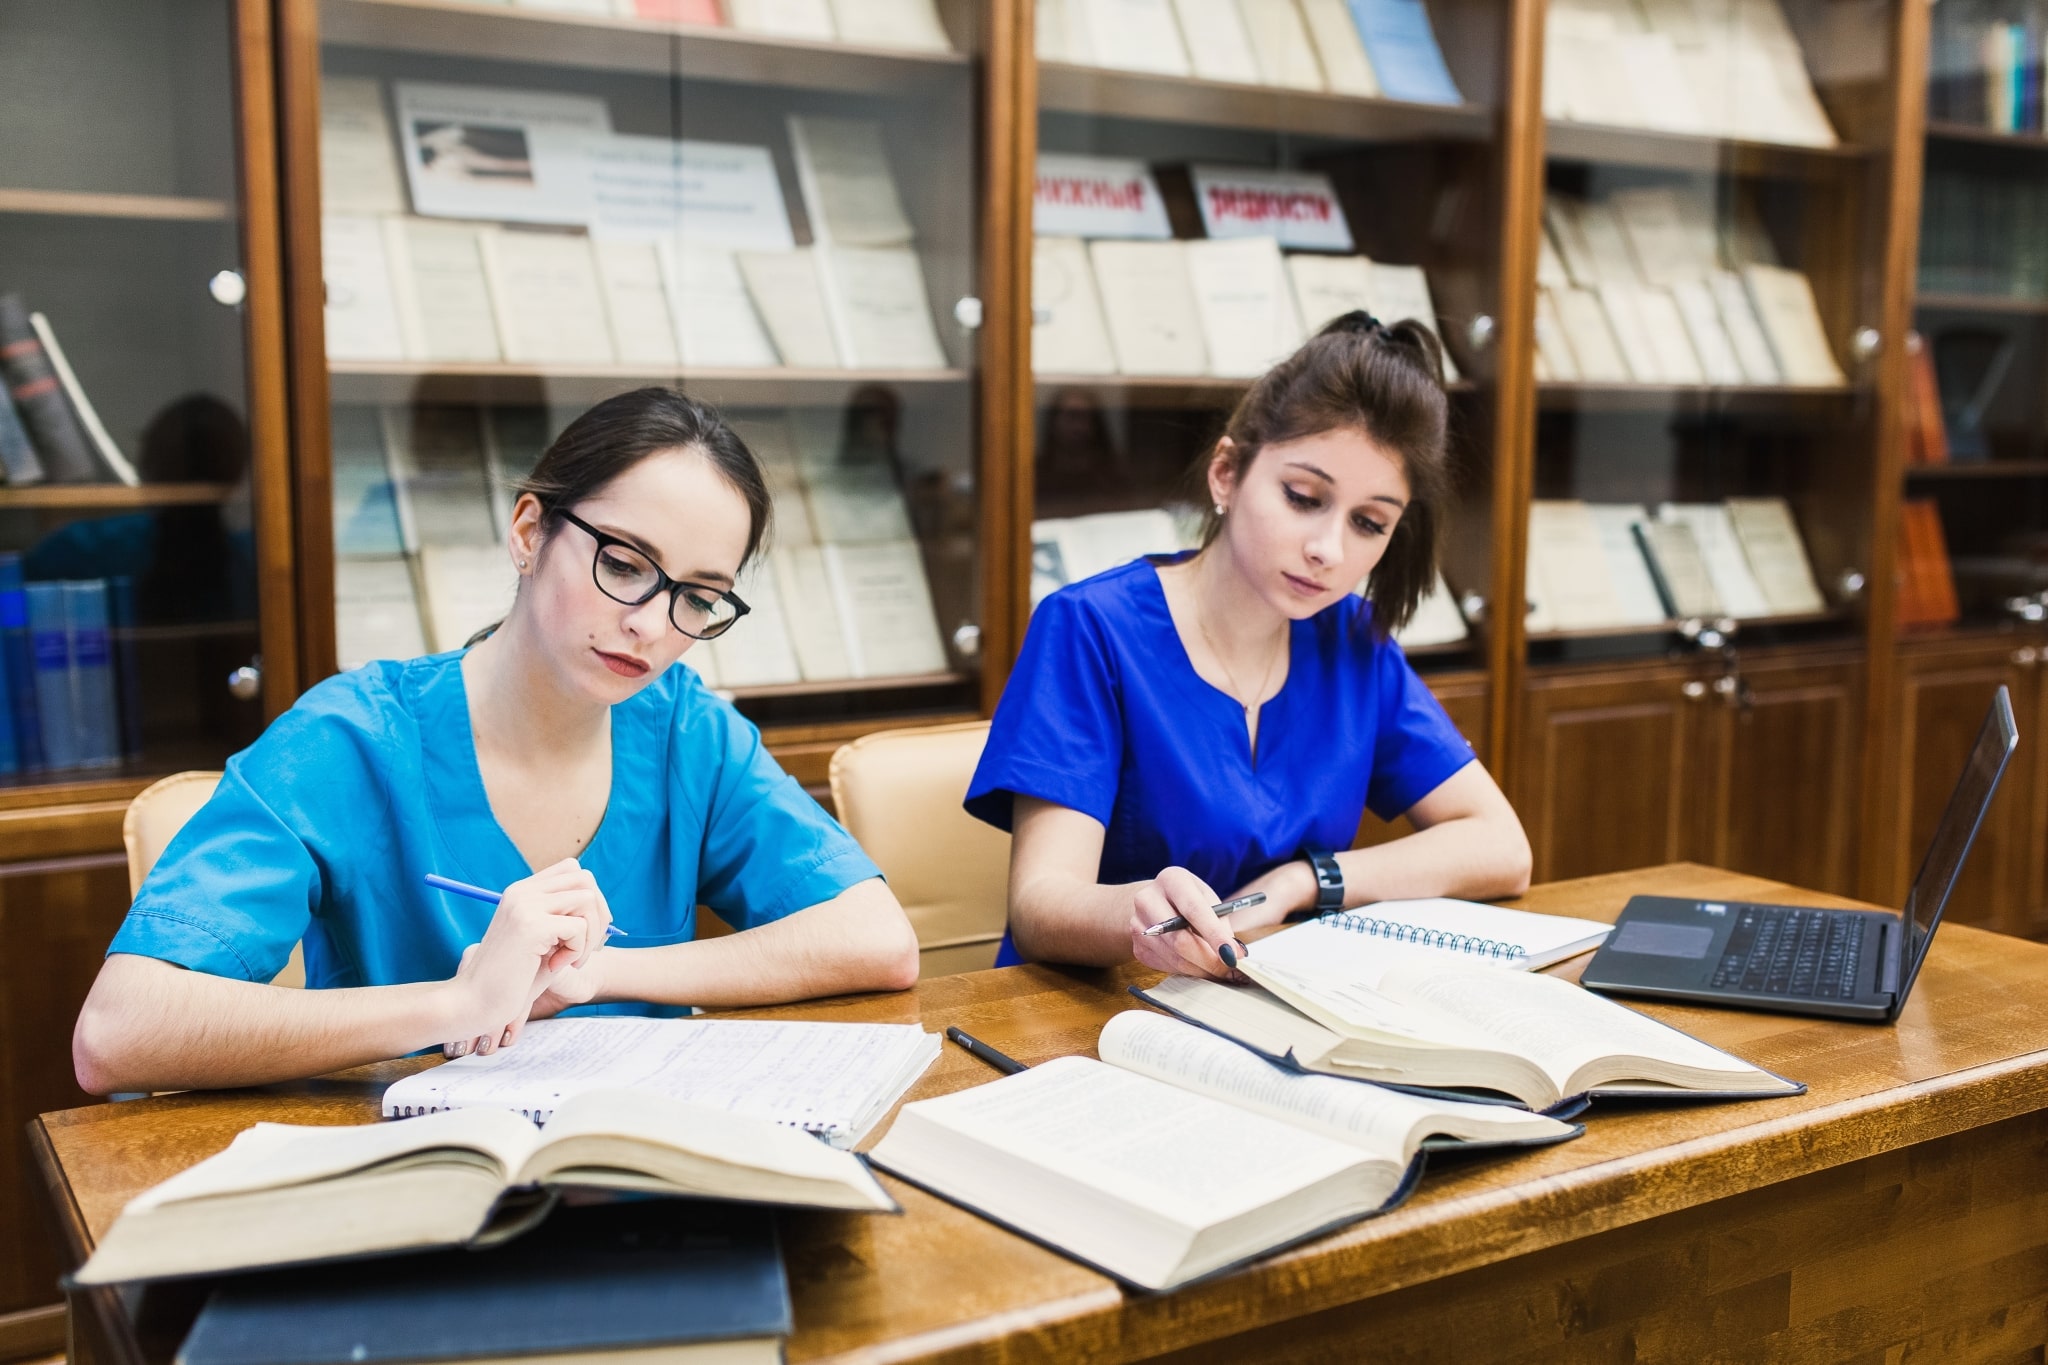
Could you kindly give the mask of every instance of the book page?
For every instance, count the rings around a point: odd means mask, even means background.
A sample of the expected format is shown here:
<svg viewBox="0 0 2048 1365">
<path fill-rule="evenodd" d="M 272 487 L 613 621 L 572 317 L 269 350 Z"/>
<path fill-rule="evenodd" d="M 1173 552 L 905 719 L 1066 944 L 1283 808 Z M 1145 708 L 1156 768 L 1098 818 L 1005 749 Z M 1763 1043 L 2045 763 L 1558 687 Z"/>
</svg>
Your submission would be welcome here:
<svg viewBox="0 0 2048 1365">
<path fill-rule="evenodd" d="M 1695 537 L 1715 591 L 1727 613 L 1739 619 L 1770 616 L 1773 609 L 1753 574 L 1736 534 L 1727 506 L 1715 503 L 1664 503 L 1658 509 L 1659 520 L 1687 525 Z"/>
<path fill-rule="evenodd" d="M 1307 333 L 1313 334 L 1334 319 L 1354 311 L 1371 311 L 1373 280 L 1372 263 L 1363 256 L 1329 256 L 1317 254 L 1294 254 L 1285 258 L 1294 289 L 1300 318 Z"/>
<path fill-rule="evenodd" d="M 610 325 L 588 237 L 580 235 L 501 229 L 484 233 L 480 239 L 505 359 L 515 363 L 609 365 L 615 360 Z"/>
<path fill-rule="evenodd" d="M 1261 78 L 1237 0 L 1172 0 L 1194 73 L 1203 79 L 1256 84 Z"/>
<path fill-rule="evenodd" d="M 1115 360 L 1084 242 L 1074 238 L 1040 236 L 1034 240 L 1032 285 L 1033 319 L 1031 349 L 1034 372 L 1105 374 L 1115 371 Z"/>
<path fill-rule="evenodd" d="M 1306 91 L 1326 89 L 1320 64 L 1295 0 L 1238 0 L 1263 84 Z"/>
<path fill-rule="evenodd" d="M 934 327 L 921 261 L 909 246 L 876 248 L 821 245 L 814 253 L 842 360 L 850 367 L 919 370 L 945 369 L 947 361 Z"/>
<path fill-rule="evenodd" d="M 842 366 L 812 249 L 807 247 L 780 252 L 740 252 L 737 259 L 749 294 L 784 364 L 792 368 L 826 369 Z"/>
<path fill-rule="evenodd" d="M 791 640 L 804 682 L 830 681 L 857 676 L 824 556 L 823 546 L 776 547 L 771 553 Z"/>
<path fill-rule="evenodd" d="M 1746 376 L 1732 341 L 1717 309 L 1709 284 L 1704 278 L 1673 283 L 1670 291 L 1688 335 L 1692 342 L 1707 382 L 1720 385 L 1736 385 L 1745 382 Z"/>
<path fill-rule="evenodd" d="M 1598 287 L 1597 296 L 1630 378 L 1637 383 L 1660 382 L 1664 377 L 1654 343 L 1639 309 L 1642 287 L 1628 283 L 1607 283 Z"/>
<path fill-rule="evenodd" d="M 1560 201 L 1573 220 L 1587 255 L 1594 285 L 1634 285 L 1640 282 L 1626 236 L 1612 208 L 1605 200 L 1565 199 Z"/>
<path fill-rule="evenodd" d="M 1528 970 L 1530 961 L 1555 962 L 1565 950 L 1584 951 L 1606 938 L 1610 925 L 1576 917 L 1548 915 L 1457 899 L 1439 897 L 1382 901 L 1319 917 L 1264 938 L 1255 947 L 1263 960 L 1353 976 L 1372 983 L 1389 962 L 1418 953 L 1520 971 Z"/>
<path fill-rule="evenodd" d="M 405 337 L 401 328 L 382 228 L 376 219 L 364 216 L 325 215 L 322 220 L 321 244 L 326 348 L 330 360 L 398 360 L 406 357 Z"/>
<path fill-rule="evenodd" d="M 1073 59 L 1118 69 L 1185 76 L 1192 70 L 1169 0 L 1069 0 L 1069 15 L 1075 31 L 1070 35 L 1070 46 L 1079 50 Z"/>
<path fill-rule="evenodd" d="M 407 205 L 401 182 L 397 147 L 385 109 L 381 84 L 376 78 L 323 75 L 320 84 L 320 138 L 321 206 L 323 214 L 375 215 L 405 213 Z"/>
<path fill-rule="evenodd" d="M 1242 1107 L 1361 1148 L 1384 1161 L 1403 1167 L 1413 1158 L 1423 1137 L 1438 1133 L 1479 1140 L 1569 1136 L 1571 1126 L 1507 1106 L 1418 1098 L 1369 1083 L 1292 1071 L 1267 1061 L 1226 1038 L 1184 1022 L 1141 1010 L 1119 1012 L 1103 1027 L 1097 1050 L 1104 1062 Z"/>
<path fill-rule="evenodd" d="M 1598 1065 L 1605 1058 L 1630 1055 L 1667 1061 L 1739 1081 L 1759 1075 L 1752 1065 L 1562 979 L 1536 974 L 1499 974 L 1477 968 L 1407 964 L 1390 970 L 1381 981 L 1383 992 L 1401 1002 L 1425 1006 L 1493 1040 L 1497 1048 L 1527 1056 L 1550 1076 L 1561 1094 L 1568 1095 L 1586 1087 L 1574 1084 L 1575 1074 Z"/>
<path fill-rule="evenodd" d="M 1727 610 L 1718 594 L 1691 527 L 1652 519 L 1631 526 L 1671 618 L 1719 616 Z"/>
<path fill-rule="evenodd" d="M 846 43 L 929 52 L 951 51 L 951 45 L 931 0 L 831 0 L 839 40 Z"/>
<path fill-rule="evenodd" d="M 479 227 L 474 224 L 410 218 L 384 219 L 385 243 L 408 358 L 429 361 L 497 361 L 502 359 L 498 328 L 479 244 Z"/>
<path fill-rule="evenodd" d="M 730 22 L 738 30 L 826 42 L 833 41 L 837 36 L 833 14 L 826 0 L 724 0 Z"/>
<path fill-rule="evenodd" d="M 686 367 L 767 368 L 777 366 L 779 358 L 755 312 L 733 252 L 721 249 L 663 242 L 660 255 L 677 346 Z"/>
<path fill-rule="evenodd" d="M 904 1081 L 904 1070 L 937 1054 L 929 1035 L 916 1026 L 737 1020 L 662 1019 L 614 1016 L 542 1020 L 529 1026 L 516 1045 L 483 1057 L 464 1057 L 399 1081 L 385 1091 L 382 1108 L 387 1116 L 441 1108 L 508 1109 L 544 1121 L 566 1098 L 597 1089 L 639 1089 L 705 1106 L 825 1133 L 851 1126 L 880 1093 Z"/>
<path fill-rule="evenodd" d="M 1683 317 L 1672 292 L 1656 287 L 1642 287 L 1635 292 L 1636 311 L 1650 339 L 1658 368 L 1665 383 L 1704 384 L 1708 377 L 1695 350 Z"/>
<path fill-rule="evenodd" d="M 646 242 L 595 240 L 592 245 L 617 359 L 622 363 L 666 369 L 680 364 L 675 329 L 669 311 L 656 245 Z"/>
<path fill-rule="evenodd" d="M 1826 611 L 1826 603 L 1813 576 L 1812 569 L 1790 507 L 1782 497 L 1729 498 L 1725 505 L 1746 559 L 1772 611 L 1778 614 L 1803 614 Z"/>
<path fill-rule="evenodd" d="M 1622 59 L 1610 74 L 1626 82 L 1630 98 L 1638 117 L 1638 126 L 1674 132 L 1699 134 L 1708 131 L 1703 113 L 1692 95 L 1688 78 L 1671 38 L 1661 33 L 1620 34 L 1614 38 L 1614 48 Z"/>
<path fill-rule="evenodd" d="M 825 546 L 825 557 L 856 677 L 891 677 L 938 673 L 947 667 L 946 653 L 940 638 L 920 548 L 913 539 L 863 544 L 832 544 Z"/>
<path fill-rule="evenodd" d="M 1188 273 L 1206 336 L 1210 373 L 1232 377 L 1257 377 L 1301 345 L 1302 333 L 1277 244 L 1271 237 L 1247 237 L 1238 239 L 1189 241 L 1185 246 Z"/>
<path fill-rule="evenodd" d="M 1632 377 L 1628 364 L 1621 351 L 1600 295 L 1589 289 L 1572 287 L 1554 291 L 1559 316 L 1582 380 L 1597 383 L 1626 382 Z"/>
<path fill-rule="evenodd" d="M 1543 603 L 1556 630 L 1598 629 L 1619 624 L 1623 614 L 1608 574 L 1605 552 L 1597 525 L 1581 501 L 1538 500 L 1531 502 L 1529 513 L 1529 559 L 1539 590 L 1531 594 Z"/>
<path fill-rule="evenodd" d="M 1784 376 L 1740 276 L 1731 271 L 1717 270 L 1709 279 L 1709 286 L 1721 321 L 1728 334 L 1746 382 L 1753 384 L 1776 384 L 1784 381 Z"/>
<path fill-rule="evenodd" d="M 907 244 L 914 237 L 893 178 L 880 124 L 870 120 L 791 114 L 788 123 L 799 183 L 815 243 L 822 245 L 882 247 Z"/>
<path fill-rule="evenodd" d="M 1763 264 L 1748 264 L 1741 275 L 1787 384 L 1818 386 L 1842 385 L 1848 382 L 1831 350 L 1809 279 L 1801 272 Z"/>
<path fill-rule="evenodd" d="M 183 1201 L 299 1185 L 348 1175 L 404 1156 L 436 1150 L 467 1149 L 491 1158 L 505 1174 L 517 1169 L 541 1139 L 531 1123 L 515 1114 L 497 1111 L 429 1115 L 403 1123 L 333 1126 L 311 1126 L 259 1123 L 239 1133 L 228 1148 L 138 1195 L 126 1208 L 141 1211 Z"/>
<path fill-rule="evenodd" d="M 1121 373 L 1138 375 L 1191 375 L 1207 373 L 1208 361 L 1202 326 L 1195 305 L 1182 242 L 1091 241 L 1091 256 Z"/>
<path fill-rule="evenodd" d="M 1702 279 L 1716 267 L 1709 240 L 1706 256 L 1697 255 L 1699 243 L 1687 229 L 1678 191 L 1670 187 L 1643 187 L 1616 190 L 1607 198 L 1623 230 L 1635 264 L 1643 282 L 1666 287 L 1685 281 Z"/>
<path fill-rule="evenodd" d="M 1587 510 L 1596 527 L 1607 564 L 1607 575 L 1620 613 L 1616 624 L 1657 626 L 1669 619 L 1640 545 L 1633 527 L 1649 520 L 1647 509 L 1640 505 L 1616 504 L 1587 504 Z"/>
<path fill-rule="evenodd" d="M 1303 18 L 1311 34 L 1327 86 L 1334 93 L 1358 97 L 1375 97 L 1381 94 L 1380 84 L 1351 15 L 1348 0 L 1300 0 Z"/>
</svg>

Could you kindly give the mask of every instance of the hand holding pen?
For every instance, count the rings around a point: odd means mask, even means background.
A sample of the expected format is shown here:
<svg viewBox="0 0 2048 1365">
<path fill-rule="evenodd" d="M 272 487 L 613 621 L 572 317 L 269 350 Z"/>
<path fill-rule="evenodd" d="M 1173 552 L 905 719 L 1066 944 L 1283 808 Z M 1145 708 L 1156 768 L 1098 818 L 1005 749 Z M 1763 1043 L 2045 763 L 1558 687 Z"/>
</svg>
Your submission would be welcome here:
<svg viewBox="0 0 2048 1365">
<path fill-rule="evenodd" d="M 1265 894 L 1256 893 L 1224 903 L 1204 881 L 1185 868 L 1169 867 L 1148 883 L 1138 886 L 1134 893 L 1130 934 L 1133 954 L 1142 964 L 1174 974 L 1198 976 L 1216 980 L 1242 980 L 1235 966 L 1247 951 L 1232 935 L 1221 917 L 1265 902 Z"/>
<path fill-rule="evenodd" d="M 486 1054 L 515 1041 L 536 1002 L 562 979 L 579 979 L 593 954 L 603 946 L 611 926 L 609 909 L 594 877 L 571 857 L 512 884 L 501 894 L 436 877 L 436 888 L 497 904 L 482 941 L 464 950 L 455 978 L 457 1012 L 456 1038 L 443 1048 L 449 1055 Z"/>
</svg>

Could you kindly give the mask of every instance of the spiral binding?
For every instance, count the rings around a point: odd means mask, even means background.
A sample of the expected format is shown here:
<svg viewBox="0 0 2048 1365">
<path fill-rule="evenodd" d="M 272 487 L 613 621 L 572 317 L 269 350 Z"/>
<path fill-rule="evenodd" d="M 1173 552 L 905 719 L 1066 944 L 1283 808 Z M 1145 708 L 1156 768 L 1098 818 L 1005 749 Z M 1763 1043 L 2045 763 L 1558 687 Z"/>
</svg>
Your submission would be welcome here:
<svg viewBox="0 0 2048 1365">
<path fill-rule="evenodd" d="M 1514 959 L 1527 957 L 1527 950 L 1521 945 L 1379 919 L 1347 911 L 1325 915 L 1321 919 L 1333 927 L 1399 942 L 1405 942 L 1487 958 Z"/>
</svg>

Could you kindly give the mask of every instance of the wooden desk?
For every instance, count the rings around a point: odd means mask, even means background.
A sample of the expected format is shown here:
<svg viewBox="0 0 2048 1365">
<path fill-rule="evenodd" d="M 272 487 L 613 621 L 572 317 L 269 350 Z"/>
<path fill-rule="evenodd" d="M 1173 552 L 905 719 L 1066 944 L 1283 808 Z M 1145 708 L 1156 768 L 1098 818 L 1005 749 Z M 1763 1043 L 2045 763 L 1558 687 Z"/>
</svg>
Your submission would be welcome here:
<svg viewBox="0 0 2048 1365">
<path fill-rule="evenodd" d="M 1777 1360 L 2034 1359 L 2048 1329 L 2048 948 L 1952 925 L 1941 933 L 1905 1016 L 1896 1028 L 1669 1006 L 1647 1011 L 1812 1087 L 1802 1098 L 1730 1104 L 1595 1109 L 1583 1139 L 1523 1154 L 1440 1164 L 1406 1206 L 1213 1283 L 1161 1298 L 1129 1298 L 1103 1277 L 891 1179 L 907 1217 L 792 1215 L 784 1223 L 797 1326 L 789 1361 L 1251 1360 L 1772 1359 Z M 133 1194 L 217 1149 L 255 1119 L 342 1123 L 373 1119 L 382 1085 L 419 1064 L 400 1062 L 265 1091 L 182 1095 L 43 1115 L 30 1134 L 74 1261 Z M 819 1019 L 957 1024 L 1028 1062 L 1086 1050 L 1141 972 L 1027 968 L 934 979 L 909 992 L 761 1013 Z M 196 1306 L 190 1294 L 156 1292 L 138 1304 L 105 1290 L 72 1296 L 79 1360 L 168 1360 Z M 1610 919 L 1635 891 L 1827 901 L 1754 878 L 1683 865 L 1537 887 L 1527 907 Z M 931 1096 L 992 1078 L 986 1068 L 950 1046 L 911 1095 Z"/>
</svg>

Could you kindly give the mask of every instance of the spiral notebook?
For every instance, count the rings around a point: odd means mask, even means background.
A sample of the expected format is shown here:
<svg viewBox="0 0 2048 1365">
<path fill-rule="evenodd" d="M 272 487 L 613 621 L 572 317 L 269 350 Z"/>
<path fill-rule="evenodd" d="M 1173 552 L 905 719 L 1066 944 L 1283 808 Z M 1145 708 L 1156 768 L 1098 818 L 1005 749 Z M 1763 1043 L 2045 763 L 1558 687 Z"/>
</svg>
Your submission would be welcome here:
<svg viewBox="0 0 2048 1365">
<path fill-rule="evenodd" d="M 1536 970 L 1600 946 L 1613 926 L 1585 919 L 1535 913 L 1446 898 L 1378 902 L 1355 910 L 1328 914 L 1254 942 L 1251 953 L 1259 961 L 1337 973 L 1372 984 L 1389 964 L 1418 954 L 1487 964 L 1518 971 Z"/>
</svg>

